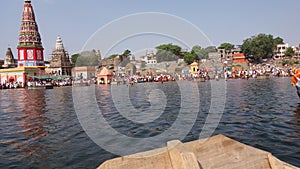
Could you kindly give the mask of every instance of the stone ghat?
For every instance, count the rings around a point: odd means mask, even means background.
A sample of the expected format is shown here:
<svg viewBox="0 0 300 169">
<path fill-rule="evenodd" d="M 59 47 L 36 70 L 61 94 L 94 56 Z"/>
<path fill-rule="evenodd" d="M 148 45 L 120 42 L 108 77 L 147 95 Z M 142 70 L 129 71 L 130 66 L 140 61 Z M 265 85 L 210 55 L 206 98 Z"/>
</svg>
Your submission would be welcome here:
<svg viewBox="0 0 300 169">
<path fill-rule="evenodd" d="M 225 169 L 238 169 L 236 168 L 245 169 L 300 169 L 296 167 L 281 161 L 268 152 L 243 144 L 222 135 L 217 135 L 209 138 L 198 140 L 186 143 L 182 143 L 177 140 L 168 142 L 166 147 L 153 150 L 113 159 L 106 161 L 97 168 L 99 169 Z"/>
</svg>

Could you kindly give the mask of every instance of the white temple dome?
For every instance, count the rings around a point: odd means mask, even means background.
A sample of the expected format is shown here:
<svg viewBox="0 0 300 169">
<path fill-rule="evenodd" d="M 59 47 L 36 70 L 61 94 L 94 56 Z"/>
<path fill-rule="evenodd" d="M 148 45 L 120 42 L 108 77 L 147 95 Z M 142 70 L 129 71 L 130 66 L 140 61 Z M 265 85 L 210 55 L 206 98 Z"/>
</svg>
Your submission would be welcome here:
<svg viewBox="0 0 300 169">
<path fill-rule="evenodd" d="M 64 50 L 64 48 L 61 37 L 59 36 L 58 36 L 56 41 L 56 45 L 55 49 L 58 50 Z"/>
</svg>

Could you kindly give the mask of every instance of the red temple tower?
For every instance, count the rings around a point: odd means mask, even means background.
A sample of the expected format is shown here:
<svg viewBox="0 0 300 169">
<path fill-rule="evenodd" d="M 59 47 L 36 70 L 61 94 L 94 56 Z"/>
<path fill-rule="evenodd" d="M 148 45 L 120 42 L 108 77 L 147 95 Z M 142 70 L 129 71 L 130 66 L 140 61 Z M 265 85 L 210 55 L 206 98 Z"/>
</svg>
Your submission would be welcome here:
<svg viewBox="0 0 300 169">
<path fill-rule="evenodd" d="M 18 67 L 42 67 L 46 64 L 44 64 L 43 45 L 42 47 L 41 37 L 38 30 L 38 26 L 35 20 L 35 17 L 32 5 L 31 4 L 31 0 L 25 0 L 24 2 L 24 6 L 22 14 L 22 22 L 19 37 L 19 41 L 17 49 L 18 49 Z"/>
</svg>

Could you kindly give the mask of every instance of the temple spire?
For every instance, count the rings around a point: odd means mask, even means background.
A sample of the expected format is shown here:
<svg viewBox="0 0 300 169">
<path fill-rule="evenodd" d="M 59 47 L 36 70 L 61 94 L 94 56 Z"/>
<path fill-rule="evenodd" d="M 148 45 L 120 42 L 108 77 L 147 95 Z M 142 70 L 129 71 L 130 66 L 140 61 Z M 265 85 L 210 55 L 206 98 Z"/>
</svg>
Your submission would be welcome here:
<svg viewBox="0 0 300 169">
<path fill-rule="evenodd" d="M 50 62 L 51 75 L 52 74 L 59 75 L 66 75 L 71 76 L 72 64 L 71 64 L 68 52 L 64 48 L 62 40 L 60 36 L 58 36 L 56 41 L 55 48 L 52 52 L 52 56 Z"/>
<path fill-rule="evenodd" d="M 8 47 L 6 53 L 6 55 L 4 59 L 4 63 L 3 67 L 8 68 L 16 67 L 16 63 L 11 49 L 12 48 Z"/>
<path fill-rule="evenodd" d="M 41 37 L 39 32 L 37 23 L 35 19 L 35 16 L 33 8 L 31 4 L 31 0 L 24 0 L 24 5 L 22 15 L 22 20 L 19 37 L 18 50 L 18 66 L 22 67 L 25 66 L 44 66 L 43 45 L 42 47 Z"/>
<path fill-rule="evenodd" d="M 58 36 L 56 42 L 55 49 L 58 50 L 64 50 L 64 48 L 62 40 L 60 36 Z"/>
</svg>

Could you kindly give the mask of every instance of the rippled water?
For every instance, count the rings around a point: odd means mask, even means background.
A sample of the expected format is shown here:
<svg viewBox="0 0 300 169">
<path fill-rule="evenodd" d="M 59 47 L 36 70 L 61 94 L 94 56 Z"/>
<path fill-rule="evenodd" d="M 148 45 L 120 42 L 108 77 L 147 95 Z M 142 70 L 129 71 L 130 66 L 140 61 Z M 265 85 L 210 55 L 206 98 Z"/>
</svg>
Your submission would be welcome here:
<svg viewBox="0 0 300 169">
<path fill-rule="evenodd" d="M 90 139 L 84 131 L 79 122 L 73 106 L 72 87 L 63 87 L 50 90 L 0 90 L 0 168 L 95 168 L 103 162 L 116 156 L 102 149 Z M 227 80 L 227 93 L 225 109 L 220 122 L 214 134 L 220 133 L 247 144 L 270 152 L 280 159 L 300 167 L 300 101 L 294 89 L 289 83 L 289 78 L 275 78 L 267 80 L 252 79 L 248 80 Z M 144 112 L 150 109 L 158 110 L 162 107 L 151 107 L 151 102 L 155 103 L 156 97 L 165 97 L 167 100 L 160 100 L 165 111 L 161 113 L 153 113 L 150 120 L 143 124 L 128 120 L 121 115 L 113 104 L 109 86 L 95 86 L 97 102 L 102 113 L 111 126 L 119 132 L 129 137 L 138 138 L 154 137 L 161 134 L 166 130 L 171 127 L 179 114 L 181 95 L 179 88 L 176 82 L 160 84 L 161 83 L 137 84 L 129 89 L 130 97 L 130 102 L 120 102 L 125 105 L 130 103 L 134 108 Z M 211 87 L 209 82 L 198 83 L 200 98 L 199 112 L 195 124 L 183 141 L 189 141 L 197 139 L 207 117 L 211 102 Z M 138 112 L 133 112 L 134 117 L 139 116 Z M 173 138 L 169 136 L 165 141 Z M 156 119 L 153 123 L 151 118 Z"/>
</svg>

